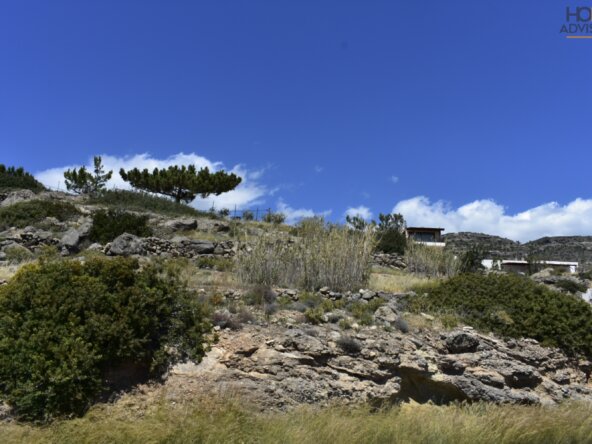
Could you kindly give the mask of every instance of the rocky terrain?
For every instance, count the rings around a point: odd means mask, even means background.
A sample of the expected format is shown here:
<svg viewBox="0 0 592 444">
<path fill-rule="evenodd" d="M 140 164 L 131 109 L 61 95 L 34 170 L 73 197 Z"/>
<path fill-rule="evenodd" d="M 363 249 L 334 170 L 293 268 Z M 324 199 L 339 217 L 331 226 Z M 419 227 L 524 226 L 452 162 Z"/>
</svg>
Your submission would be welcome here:
<svg viewBox="0 0 592 444">
<path fill-rule="evenodd" d="M 330 324 L 325 326 L 275 325 L 249 325 L 239 331 L 222 331 L 218 341 L 200 364 L 182 364 L 173 368 L 166 384 L 161 388 L 169 399 L 179 400 L 191 394 L 215 392 L 241 396 L 264 408 L 284 409 L 303 404 L 325 404 L 333 402 L 369 401 L 377 403 L 412 400 L 419 402 L 484 401 L 500 403 L 553 404 L 568 399 L 592 400 L 592 388 L 587 384 L 591 368 L 590 362 L 572 362 L 558 350 L 541 347 L 536 341 L 527 339 L 506 341 L 474 332 L 469 328 L 443 333 L 429 331 L 417 333 L 386 332 L 379 328 L 365 328 L 349 334 Z M 394 310 L 384 309 L 381 316 L 393 319 L 397 316 Z"/>
<path fill-rule="evenodd" d="M 546 237 L 525 243 L 521 243 L 504 238 L 480 233 L 460 232 L 447 234 L 442 237 L 446 243 L 446 248 L 456 254 L 462 253 L 476 247 L 483 249 L 489 257 L 499 259 L 518 259 L 532 256 L 542 260 L 576 261 L 582 264 L 592 264 L 592 236 L 570 236 Z"/>
</svg>

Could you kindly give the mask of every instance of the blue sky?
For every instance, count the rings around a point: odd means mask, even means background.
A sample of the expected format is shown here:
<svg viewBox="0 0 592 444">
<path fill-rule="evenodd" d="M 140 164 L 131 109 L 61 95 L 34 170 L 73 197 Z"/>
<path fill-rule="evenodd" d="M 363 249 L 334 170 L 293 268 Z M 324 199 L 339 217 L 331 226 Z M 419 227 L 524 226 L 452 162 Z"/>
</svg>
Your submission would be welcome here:
<svg viewBox="0 0 592 444">
<path fill-rule="evenodd" d="M 483 231 L 523 240 L 547 234 L 592 234 L 592 202 L 590 193 L 592 40 L 567 39 L 558 32 L 565 21 L 565 6 L 579 3 L 553 0 L 489 1 L 172 1 L 26 1 L 0 2 L 0 163 L 22 165 L 52 184 L 65 166 L 87 164 L 94 153 L 112 157 L 114 167 L 133 159 L 149 166 L 183 159 L 242 172 L 246 179 L 242 191 L 226 197 L 220 204 L 281 209 L 294 217 L 318 212 L 339 221 L 349 208 L 365 214 L 403 210 L 410 223 L 427 225 L 444 224 L 447 230 Z"/>
</svg>

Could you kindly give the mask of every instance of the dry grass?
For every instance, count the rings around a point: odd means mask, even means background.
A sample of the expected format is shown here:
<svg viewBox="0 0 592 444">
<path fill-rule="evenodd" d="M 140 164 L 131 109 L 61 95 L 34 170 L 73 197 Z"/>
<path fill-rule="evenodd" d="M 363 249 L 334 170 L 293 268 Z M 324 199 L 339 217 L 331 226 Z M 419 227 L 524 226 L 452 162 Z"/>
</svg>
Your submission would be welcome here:
<svg viewBox="0 0 592 444">
<path fill-rule="evenodd" d="M 395 293 L 408 291 L 417 286 L 434 280 L 427 277 L 399 270 L 380 267 L 375 267 L 372 271 L 369 282 L 369 288 L 375 291 L 383 291 Z"/>
<path fill-rule="evenodd" d="M 295 229 L 297 237 L 295 241 L 274 233 L 261 236 L 255 240 L 250 251 L 239 250 L 236 269 L 239 278 L 243 283 L 298 288 L 313 290 L 326 286 L 334 290 L 347 290 L 358 289 L 366 285 L 370 273 L 371 255 L 374 245 L 374 237 L 370 231 L 362 232 L 354 231 L 342 226 L 326 225 L 322 219 L 313 218 L 301 222 Z"/>
<path fill-rule="evenodd" d="M 410 271 L 427 276 L 438 277 L 451 277 L 457 275 L 461 266 L 460 262 L 451 252 L 439 247 L 434 247 L 412 242 L 408 242 L 407 248 L 405 252 L 405 261 Z"/>
<path fill-rule="evenodd" d="M 234 273 L 226 271 L 219 271 L 199 268 L 195 263 L 185 258 L 176 258 L 172 259 L 167 259 L 167 265 L 179 272 L 181 278 L 186 281 L 188 287 L 192 289 L 197 289 L 201 288 L 208 289 L 221 289 L 236 288 L 240 286 Z"/>
<path fill-rule="evenodd" d="M 20 267 L 29 263 L 33 261 L 27 261 L 17 264 L 9 264 L 0 266 L 0 280 L 8 280 L 14 276 Z"/>
<path fill-rule="evenodd" d="M 224 402 L 210 399 L 174 405 L 163 400 L 147 408 L 135 405 L 95 407 L 84 418 L 58 422 L 46 427 L 14 424 L 0 424 L 0 441 L 4 443 L 132 443 L 294 443 L 302 444 L 345 443 L 438 443 L 471 444 L 502 443 L 523 444 L 592 442 L 592 406 L 588 404 L 566 404 L 558 407 L 502 406 L 487 404 L 438 406 L 410 404 L 374 412 L 367 406 L 333 407 L 320 409 L 303 408 L 287 413 L 258 413 L 235 400 Z"/>
</svg>

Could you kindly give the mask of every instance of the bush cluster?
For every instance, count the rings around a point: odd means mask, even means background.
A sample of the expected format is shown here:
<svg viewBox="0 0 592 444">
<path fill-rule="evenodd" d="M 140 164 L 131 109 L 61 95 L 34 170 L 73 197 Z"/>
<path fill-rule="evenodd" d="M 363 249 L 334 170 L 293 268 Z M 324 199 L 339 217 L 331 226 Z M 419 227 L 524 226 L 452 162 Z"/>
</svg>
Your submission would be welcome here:
<svg viewBox="0 0 592 444">
<path fill-rule="evenodd" d="M 17 168 L 13 167 L 8 167 L 0 163 L 0 190 L 6 190 L 4 191 L 19 189 L 27 189 L 37 193 L 47 189 L 29 173 L 25 171 L 22 167 Z"/>
<path fill-rule="evenodd" d="M 419 295 L 411 301 L 411 307 L 418 311 L 425 311 L 438 313 L 453 311 L 465 322 L 478 329 L 491 331 L 504 336 L 534 338 L 544 345 L 560 347 L 569 355 L 582 355 L 592 358 L 592 307 L 577 297 L 551 290 L 524 277 L 516 275 L 496 275 L 463 274 L 430 287 L 416 288 Z"/>
<path fill-rule="evenodd" d="M 109 389 L 120 388 L 127 383 L 161 374 L 172 363 L 186 357 L 198 359 L 204 354 L 204 334 L 210 327 L 203 310 L 177 277 L 159 264 L 140 265 L 135 259 L 119 258 L 113 260 L 93 259 L 83 264 L 78 261 L 61 261 L 43 262 L 24 266 L 7 285 L 0 287 L 0 393 L 22 420 L 46 420 L 56 416 L 82 414 L 92 402 Z"/>
<path fill-rule="evenodd" d="M 19 202 L 9 206 L 0 209 L 0 229 L 5 229 L 12 227 L 22 228 L 40 222 L 47 217 L 53 217 L 63 222 L 72 218 L 80 214 L 76 207 L 68 202 L 49 200 L 31 200 L 29 201 Z"/>
<path fill-rule="evenodd" d="M 243 250 L 239 251 L 236 266 L 238 276 L 245 284 L 256 284 L 313 290 L 326 286 L 339 292 L 363 287 L 367 282 L 370 274 L 371 256 L 374 246 L 373 236 L 371 232 L 358 232 L 345 227 L 326 224 L 322 219 L 313 218 L 302 221 L 296 228 L 297 241 L 291 242 L 275 233 L 259 237 L 253 245 L 251 251 Z"/>
<path fill-rule="evenodd" d="M 146 237 L 152 235 L 152 230 L 147 226 L 148 219 L 148 215 L 138 215 L 118 210 L 100 210 L 93 214 L 93 220 L 92 227 L 89 234 L 89 239 L 94 242 L 98 242 L 104 244 L 113 240 L 122 234 L 127 233 L 142 237 Z"/>
</svg>

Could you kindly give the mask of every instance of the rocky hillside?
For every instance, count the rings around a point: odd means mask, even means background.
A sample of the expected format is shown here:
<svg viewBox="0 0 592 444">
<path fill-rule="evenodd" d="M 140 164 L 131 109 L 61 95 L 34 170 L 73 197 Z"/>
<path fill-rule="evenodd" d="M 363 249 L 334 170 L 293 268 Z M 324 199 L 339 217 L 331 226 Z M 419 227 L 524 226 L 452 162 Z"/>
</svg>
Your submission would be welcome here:
<svg viewBox="0 0 592 444">
<path fill-rule="evenodd" d="M 171 368 L 163 385 L 156 385 L 169 399 L 184 398 L 206 392 L 238 394 L 253 401 L 261 408 L 285 409 L 302 404 L 323 404 L 335 401 L 350 402 L 364 401 L 381 402 L 406 401 L 445 403 L 458 400 L 529 404 L 554 404 L 566 399 L 592 400 L 589 378 L 592 366 L 588 361 L 571 359 L 558 349 L 545 348 L 532 339 L 507 340 L 476 332 L 471 326 L 460 324 L 451 331 L 425 313 L 413 314 L 425 321 L 425 325 L 408 325 L 405 299 L 414 297 L 415 293 L 352 288 L 351 291 L 335 292 L 325 287 L 314 293 L 293 289 L 267 289 L 255 303 L 251 289 L 239 286 L 231 269 L 239 250 L 234 223 L 254 237 L 269 229 L 289 231 L 286 227 L 208 218 L 203 215 L 183 216 L 146 211 L 152 235 L 144 237 L 123 233 L 105 244 L 92 243 L 89 238 L 94 215 L 103 206 L 90 204 L 83 199 L 59 193 L 34 194 L 17 192 L 0 196 L 2 209 L 15 208 L 16 203 L 37 200 L 66 202 L 75 206 L 77 212 L 68 218 L 44 217 L 28 226 L 7 226 L 0 233 L 0 269 L 44 255 L 49 245 L 60 256 L 84 259 L 86 255 L 115 256 L 137 256 L 147 261 L 155 257 L 178 261 L 197 297 L 211 305 L 217 339 L 201 364 L 187 362 Z M 445 236 L 449 248 L 458 253 L 478 244 L 497 257 L 513 257 L 531 247 L 556 259 L 580 260 L 579 254 L 592 259 L 592 238 L 547 238 L 524 245 L 503 238 L 471 233 L 456 233 Z M 400 258 L 374 257 L 379 264 L 402 268 Z M 202 270 L 217 264 L 225 269 Z"/>
<path fill-rule="evenodd" d="M 444 239 L 448 249 L 457 254 L 467 251 L 476 246 L 486 251 L 488 256 L 493 258 L 508 259 L 524 258 L 531 255 L 540 259 L 568 261 L 576 261 L 582 263 L 592 263 L 592 236 L 568 236 L 546 237 L 522 244 L 505 238 L 480 233 L 464 232 L 445 234 Z"/>
</svg>

